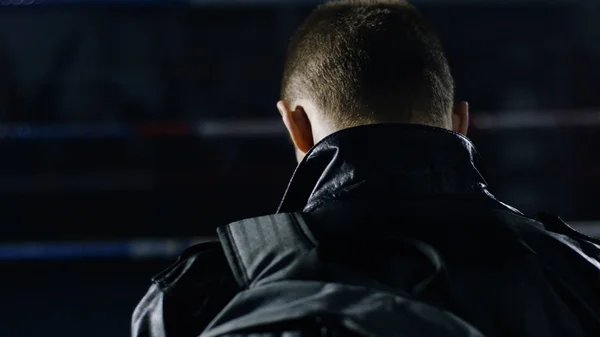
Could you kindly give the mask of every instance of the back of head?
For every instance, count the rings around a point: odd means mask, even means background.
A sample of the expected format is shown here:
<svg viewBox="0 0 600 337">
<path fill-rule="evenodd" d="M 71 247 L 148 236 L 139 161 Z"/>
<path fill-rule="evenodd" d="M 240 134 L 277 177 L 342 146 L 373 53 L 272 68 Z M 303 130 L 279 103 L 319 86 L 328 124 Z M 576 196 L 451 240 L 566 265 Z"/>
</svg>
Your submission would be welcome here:
<svg viewBox="0 0 600 337">
<path fill-rule="evenodd" d="M 316 106 L 323 118 L 337 130 L 359 125 L 379 123 L 413 123 L 444 127 L 449 123 L 454 93 L 453 80 L 441 45 L 435 33 L 428 23 L 414 7 L 401 0 L 341 0 L 327 3 L 316 8 L 292 38 L 285 65 L 282 86 L 282 99 L 292 104 L 300 100 L 309 100 Z"/>
</svg>

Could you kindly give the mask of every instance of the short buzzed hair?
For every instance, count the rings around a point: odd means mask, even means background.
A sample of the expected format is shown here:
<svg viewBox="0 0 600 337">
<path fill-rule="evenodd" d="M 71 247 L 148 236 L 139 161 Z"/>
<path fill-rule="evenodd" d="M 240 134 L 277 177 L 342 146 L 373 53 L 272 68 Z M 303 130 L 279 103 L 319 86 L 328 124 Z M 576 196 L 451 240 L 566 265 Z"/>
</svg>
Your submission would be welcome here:
<svg viewBox="0 0 600 337">
<path fill-rule="evenodd" d="M 327 120 L 340 129 L 359 125 L 385 122 L 396 123 L 415 123 L 439 126 L 445 125 L 453 105 L 454 85 L 450 70 L 439 39 L 428 22 L 415 7 L 402 0 L 344 0 L 330 2 L 319 6 L 312 12 L 292 38 L 284 68 L 281 97 L 290 103 L 301 98 L 311 99 L 320 109 Z"/>
</svg>

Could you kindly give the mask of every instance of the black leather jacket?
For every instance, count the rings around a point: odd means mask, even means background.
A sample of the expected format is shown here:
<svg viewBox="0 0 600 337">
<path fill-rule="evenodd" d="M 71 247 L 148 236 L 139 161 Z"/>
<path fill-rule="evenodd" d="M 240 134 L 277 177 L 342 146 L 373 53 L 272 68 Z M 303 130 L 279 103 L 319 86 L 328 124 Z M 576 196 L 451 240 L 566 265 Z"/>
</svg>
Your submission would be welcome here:
<svg viewBox="0 0 600 337">
<path fill-rule="evenodd" d="M 475 149 L 467 138 L 446 130 L 416 125 L 383 124 L 348 129 L 329 136 L 314 147 L 296 170 L 277 212 L 304 211 L 309 228 L 320 243 L 331 246 L 346 266 L 388 286 L 409 292 L 411 278 L 428 272 L 418 259 L 399 252 L 386 240 L 391 236 L 398 235 L 417 239 L 435 247 L 444 261 L 434 283 L 428 289 L 417 294 L 419 299 L 452 312 L 477 328 L 487 337 L 504 336 L 600 336 L 600 247 L 589 238 L 571 229 L 558 218 L 545 216 L 537 221 L 524 216 L 516 210 L 498 201 L 487 189 L 486 183 L 474 165 Z M 196 337 L 238 291 L 219 242 L 196 245 L 186 250 L 176 263 L 155 277 L 148 292 L 135 310 L 132 321 L 132 336 Z"/>
</svg>

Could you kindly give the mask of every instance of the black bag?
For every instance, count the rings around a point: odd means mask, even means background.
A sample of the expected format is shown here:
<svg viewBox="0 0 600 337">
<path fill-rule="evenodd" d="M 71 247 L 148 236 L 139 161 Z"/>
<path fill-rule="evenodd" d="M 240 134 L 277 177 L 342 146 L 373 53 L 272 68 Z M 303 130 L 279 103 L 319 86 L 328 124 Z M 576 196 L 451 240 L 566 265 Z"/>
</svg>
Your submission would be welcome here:
<svg viewBox="0 0 600 337">
<path fill-rule="evenodd" d="M 319 281 L 318 271 L 317 244 L 306 226 L 300 213 L 285 213 L 244 220 L 218 229 L 218 234 L 234 276 L 243 289 L 206 328 L 200 337 L 243 336 L 353 336 L 385 337 L 418 336 L 436 337 L 441 336 L 479 337 L 483 335 L 467 323 L 448 312 L 412 299 L 396 290 L 387 289 L 373 281 L 340 269 L 335 271 L 336 279 L 328 282 Z"/>
</svg>

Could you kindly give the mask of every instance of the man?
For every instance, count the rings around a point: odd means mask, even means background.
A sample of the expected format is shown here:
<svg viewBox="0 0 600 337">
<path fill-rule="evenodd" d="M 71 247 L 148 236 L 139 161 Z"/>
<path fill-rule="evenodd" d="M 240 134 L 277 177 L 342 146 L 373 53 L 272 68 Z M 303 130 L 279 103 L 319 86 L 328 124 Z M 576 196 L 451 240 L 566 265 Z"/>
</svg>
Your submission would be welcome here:
<svg viewBox="0 0 600 337">
<path fill-rule="evenodd" d="M 463 101 L 453 106 L 453 80 L 441 46 L 435 34 L 415 8 L 402 1 L 363 1 L 335 1 L 321 6 L 311 14 L 292 39 L 283 75 L 282 98 L 277 107 L 294 144 L 299 164 L 277 212 L 302 212 L 310 232 L 323 249 L 314 262 L 329 254 L 344 268 L 390 289 L 403 291 L 418 300 L 451 313 L 474 327 L 486 336 L 600 336 L 600 247 L 556 218 L 546 215 L 536 221 L 501 203 L 491 194 L 474 164 L 476 154 L 472 144 L 466 137 L 469 118 L 468 104 Z M 192 247 L 172 266 L 154 278 L 154 283 L 133 314 L 132 332 L 133 336 L 198 336 L 240 289 L 220 244 L 216 242 Z M 407 253 L 394 241 L 397 237 L 419 240 L 429 258 Z"/>
</svg>

